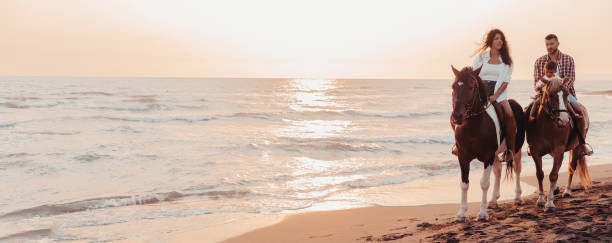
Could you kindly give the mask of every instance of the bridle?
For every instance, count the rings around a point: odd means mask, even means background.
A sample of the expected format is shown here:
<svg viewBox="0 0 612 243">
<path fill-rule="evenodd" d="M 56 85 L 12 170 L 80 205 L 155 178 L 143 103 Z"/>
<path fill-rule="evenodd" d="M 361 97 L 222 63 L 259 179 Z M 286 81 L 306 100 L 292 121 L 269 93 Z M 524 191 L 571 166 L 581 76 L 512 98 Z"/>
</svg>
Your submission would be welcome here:
<svg viewBox="0 0 612 243">
<path fill-rule="evenodd" d="M 567 109 L 555 109 L 551 107 L 550 102 L 551 98 L 550 97 L 550 93 L 547 88 L 547 90 L 542 94 L 541 102 L 541 106 L 546 107 L 546 109 L 542 109 L 547 116 L 552 120 L 553 120 L 562 112 L 570 113 Z"/>
<path fill-rule="evenodd" d="M 489 103 L 485 106 L 479 106 L 482 108 L 478 111 L 474 111 L 471 109 L 476 108 L 476 103 L 479 98 L 480 100 L 479 87 L 480 80 L 477 78 L 475 78 L 477 84 L 473 86 L 472 91 L 472 102 L 468 104 L 469 103 L 464 103 L 464 106 L 466 110 L 466 117 L 463 119 L 468 119 L 473 117 L 477 117 L 483 114 L 488 108 L 491 104 L 490 102 L 486 102 Z"/>
</svg>

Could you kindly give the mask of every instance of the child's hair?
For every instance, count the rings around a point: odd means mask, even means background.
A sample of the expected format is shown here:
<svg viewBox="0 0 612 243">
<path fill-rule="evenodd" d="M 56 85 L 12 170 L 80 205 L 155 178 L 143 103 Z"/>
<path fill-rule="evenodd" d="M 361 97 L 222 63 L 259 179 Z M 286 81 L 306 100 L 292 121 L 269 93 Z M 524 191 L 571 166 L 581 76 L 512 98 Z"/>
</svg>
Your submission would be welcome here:
<svg viewBox="0 0 612 243">
<path fill-rule="evenodd" d="M 557 66 L 557 63 L 554 61 L 549 61 L 545 64 L 547 65 L 545 66 L 547 70 L 556 70 Z"/>
</svg>

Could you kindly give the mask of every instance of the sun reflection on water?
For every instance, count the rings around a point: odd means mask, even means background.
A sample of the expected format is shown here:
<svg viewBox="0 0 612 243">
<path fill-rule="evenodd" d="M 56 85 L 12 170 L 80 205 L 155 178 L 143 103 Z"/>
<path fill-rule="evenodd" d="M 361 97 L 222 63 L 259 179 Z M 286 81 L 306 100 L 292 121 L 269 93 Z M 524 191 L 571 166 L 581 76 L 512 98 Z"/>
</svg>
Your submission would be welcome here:
<svg viewBox="0 0 612 243">
<path fill-rule="evenodd" d="M 322 111 L 331 112 L 340 112 L 347 110 L 347 105 L 337 102 L 337 97 L 330 93 L 339 88 L 336 80 L 320 79 L 295 79 L 289 81 L 285 87 L 288 105 L 292 110 L 303 113 Z M 348 120 L 338 120 L 316 119 L 312 118 L 310 119 L 282 119 L 288 125 L 277 130 L 277 136 L 281 137 L 296 138 L 323 138 L 339 136 L 349 133 L 353 127 L 352 121 Z M 308 118 L 308 115 L 302 116 Z"/>
<path fill-rule="evenodd" d="M 355 130 L 355 126 L 351 120 L 342 120 L 335 116 L 331 119 L 326 115 L 351 109 L 347 104 L 342 103 L 336 95 L 341 87 L 339 81 L 326 79 L 294 79 L 287 82 L 283 87 L 282 95 L 286 99 L 287 105 L 291 110 L 297 112 L 299 118 L 289 117 L 283 120 L 284 125 L 275 131 L 275 135 L 279 138 L 301 143 L 319 143 L 329 139 L 346 136 Z M 315 198 L 324 197 L 341 189 L 338 185 L 357 180 L 363 179 L 363 176 L 353 175 L 340 175 L 343 167 L 356 163 L 355 158 L 349 158 L 330 160 L 320 159 L 323 152 L 315 150 L 311 151 L 307 150 L 291 158 L 286 162 L 294 179 L 286 182 L 285 186 L 292 189 L 298 198 Z"/>
<path fill-rule="evenodd" d="M 277 135 L 281 137 L 298 138 L 324 138 L 340 136 L 350 132 L 349 128 L 353 122 L 346 120 L 284 120 L 288 125 L 278 130 Z"/>
<path fill-rule="evenodd" d="M 300 112 L 308 112 L 327 111 L 338 112 L 346 110 L 346 105 L 337 102 L 337 97 L 330 93 L 338 88 L 337 84 L 335 80 L 316 79 L 296 79 L 290 81 L 287 86 L 287 90 L 289 93 L 289 106 L 292 110 Z"/>
</svg>

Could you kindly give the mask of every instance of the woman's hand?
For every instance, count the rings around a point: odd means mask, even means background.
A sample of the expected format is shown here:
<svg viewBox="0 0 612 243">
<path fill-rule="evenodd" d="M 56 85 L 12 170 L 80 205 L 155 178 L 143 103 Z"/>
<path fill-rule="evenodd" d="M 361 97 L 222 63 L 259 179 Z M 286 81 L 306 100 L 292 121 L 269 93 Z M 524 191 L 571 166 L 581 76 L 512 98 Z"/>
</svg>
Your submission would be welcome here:
<svg viewBox="0 0 612 243">
<path fill-rule="evenodd" d="M 491 96 L 490 95 L 488 99 L 490 103 L 494 103 L 496 101 L 496 97 L 495 99 L 494 95 Z"/>
</svg>

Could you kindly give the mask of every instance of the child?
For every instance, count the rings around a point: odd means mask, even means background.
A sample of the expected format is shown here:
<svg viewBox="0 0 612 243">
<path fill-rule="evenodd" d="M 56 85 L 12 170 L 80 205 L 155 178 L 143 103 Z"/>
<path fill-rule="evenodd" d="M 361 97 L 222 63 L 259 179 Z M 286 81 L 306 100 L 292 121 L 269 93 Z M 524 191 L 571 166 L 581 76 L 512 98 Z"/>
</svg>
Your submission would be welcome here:
<svg viewBox="0 0 612 243">
<path fill-rule="evenodd" d="M 545 71 L 545 77 L 541 78 L 536 84 L 536 88 L 535 89 L 538 93 L 537 97 L 532 106 L 529 117 L 529 121 L 535 120 L 536 115 L 540 105 L 540 99 L 538 98 L 542 96 L 543 89 L 550 80 L 561 79 L 555 76 L 555 74 L 557 71 L 557 63 L 553 61 L 546 62 Z M 567 109 L 574 119 L 579 119 L 583 117 L 576 113 L 571 104 L 566 105 Z M 566 84 L 568 80 L 564 78 L 562 88 L 565 92 L 569 93 Z"/>
</svg>

